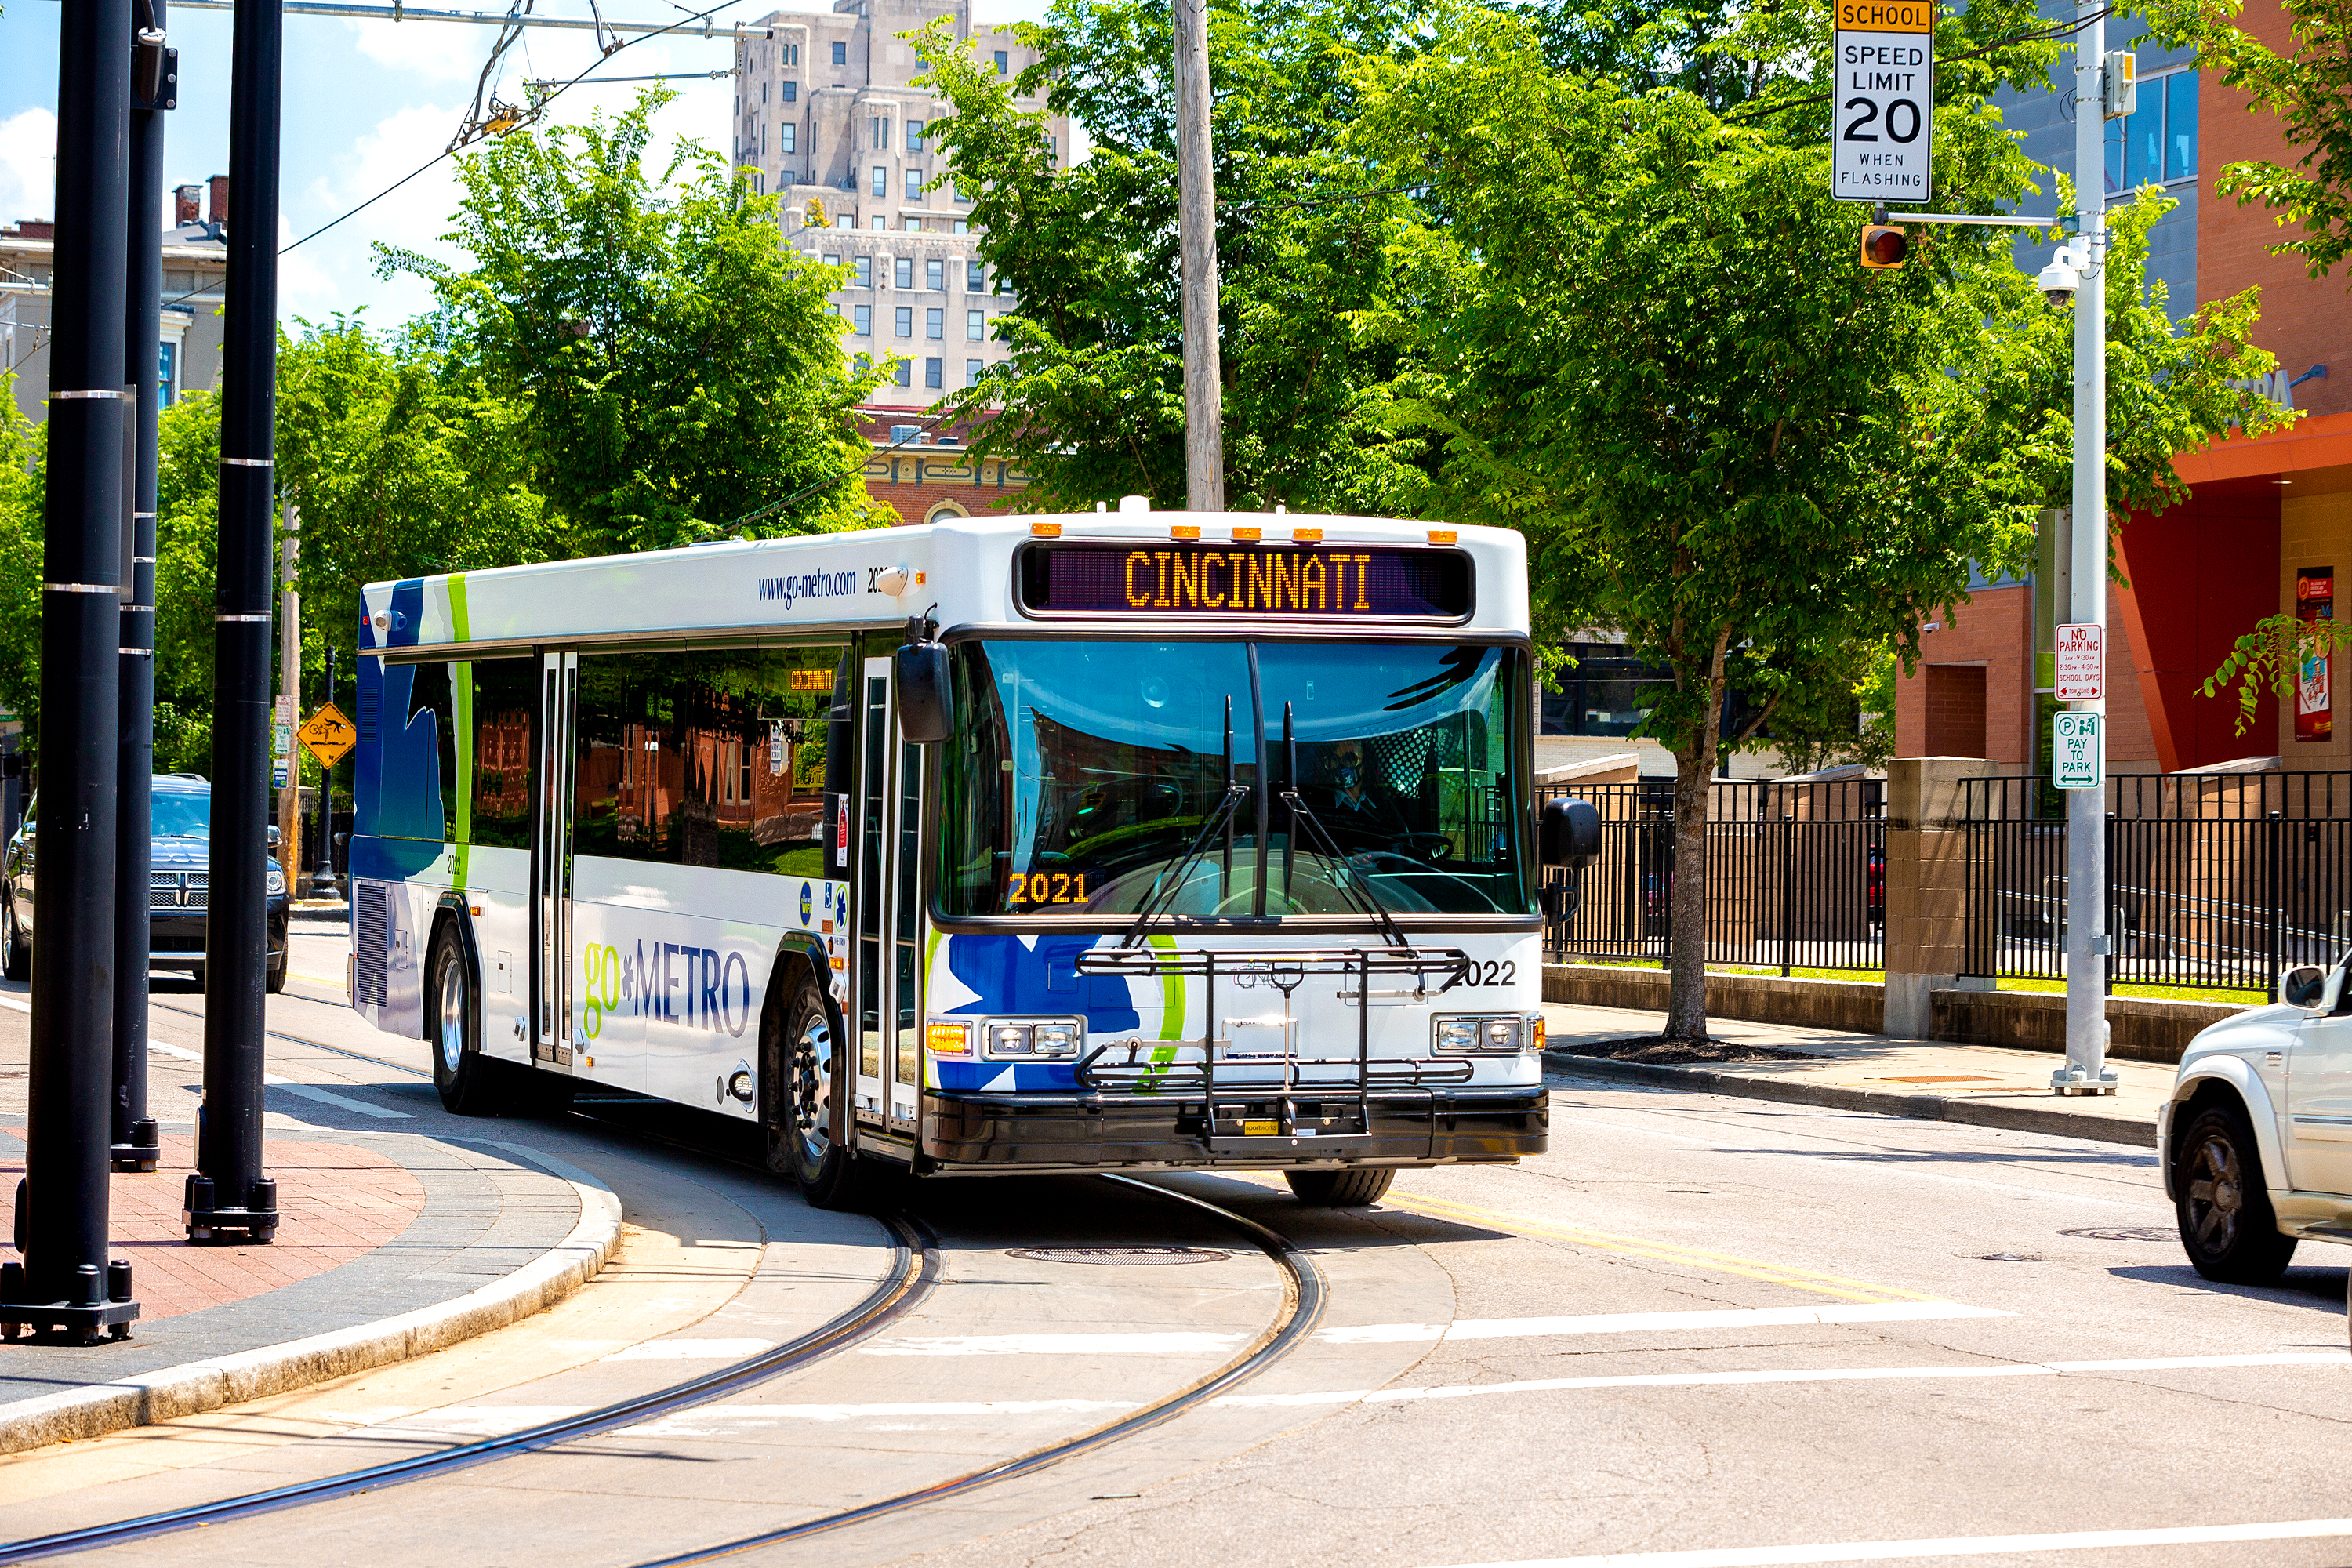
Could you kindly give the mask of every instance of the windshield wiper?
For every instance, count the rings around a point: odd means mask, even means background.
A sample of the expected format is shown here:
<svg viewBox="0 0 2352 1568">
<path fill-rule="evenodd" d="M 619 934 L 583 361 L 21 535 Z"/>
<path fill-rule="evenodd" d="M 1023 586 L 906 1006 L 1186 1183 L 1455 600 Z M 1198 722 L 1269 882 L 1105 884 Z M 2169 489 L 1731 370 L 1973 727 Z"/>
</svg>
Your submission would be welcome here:
<svg viewBox="0 0 2352 1568">
<path fill-rule="evenodd" d="M 1304 801 L 1297 787 L 1298 771 L 1292 704 L 1286 700 L 1284 715 L 1285 785 L 1278 796 L 1294 827 L 1286 837 L 1285 877 L 1286 897 L 1288 890 L 1287 837 L 1295 837 L 1297 824 L 1304 822 L 1328 858 L 1346 867 L 1349 876 L 1341 885 L 1345 891 L 1352 884 L 1349 901 L 1372 918 L 1387 944 L 1402 950 L 1411 946 L 1384 903 L 1379 898 L 1363 871 L 1338 848 L 1336 841 Z"/>
<path fill-rule="evenodd" d="M 1133 948 L 1141 942 L 1150 921 L 1182 886 L 1192 866 L 1202 858 L 1211 842 L 1234 816 L 1239 804 L 1252 793 L 1247 786 L 1235 783 L 1228 786 L 1217 808 L 1207 818 L 1182 858 L 1176 863 L 1172 875 L 1163 874 L 1138 912 L 1136 919 L 1119 945 L 1123 948 Z"/>
</svg>

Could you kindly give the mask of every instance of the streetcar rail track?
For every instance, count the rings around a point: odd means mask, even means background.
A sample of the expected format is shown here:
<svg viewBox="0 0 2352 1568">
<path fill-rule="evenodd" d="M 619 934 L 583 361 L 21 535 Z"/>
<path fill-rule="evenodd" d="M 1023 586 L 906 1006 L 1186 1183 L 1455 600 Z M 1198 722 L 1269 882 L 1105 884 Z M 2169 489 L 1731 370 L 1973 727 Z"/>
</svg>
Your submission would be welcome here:
<svg viewBox="0 0 2352 1568">
<path fill-rule="evenodd" d="M 922 1222 L 893 1215 L 882 1218 L 893 1236 L 892 1265 L 885 1279 L 855 1307 L 803 1335 L 718 1371 L 639 1396 L 508 1434 L 323 1478 L 108 1523 L 0 1544 L 0 1564 L 20 1563 L 146 1540 L 433 1477 L 604 1433 L 710 1402 L 811 1364 L 877 1332 L 909 1311 L 936 1287 L 942 1269 L 937 1237 Z"/>
<path fill-rule="evenodd" d="M 0 1565 L 120 1545 L 403 1484 L 594 1436 L 717 1400 L 805 1367 L 873 1334 L 909 1311 L 937 1286 L 941 1271 L 937 1237 L 920 1221 L 890 1215 L 881 1219 L 894 1233 L 892 1271 L 860 1304 L 805 1335 L 710 1374 L 637 1397 L 510 1433 L 357 1470 L 110 1523 L 0 1544 Z M 1100 1179 L 1202 1212 L 1249 1237 L 1284 1273 L 1284 1304 L 1273 1321 L 1232 1360 L 1162 1398 L 1082 1433 L 958 1476 L 857 1506 L 691 1552 L 648 1560 L 637 1568 L 681 1568 L 870 1521 L 1024 1477 L 1157 1427 L 1254 1378 L 1311 1335 L 1321 1318 L 1328 1289 L 1313 1259 L 1273 1228 L 1199 1196 L 1128 1176 L 1105 1173 Z M 359 1051 L 272 1030 L 276 1038 L 406 1071 L 417 1070 Z M 656 1132 L 589 1118 L 612 1131 L 722 1161 L 727 1158 Z"/>
<path fill-rule="evenodd" d="M 1163 1424 L 1255 1376 L 1315 1331 L 1328 1292 L 1320 1271 L 1309 1257 L 1268 1226 L 1201 1198 L 1129 1177 L 1107 1174 L 1104 1179 L 1201 1209 L 1244 1232 L 1285 1271 L 1285 1309 L 1254 1343 L 1225 1365 L 1160 1401 L 1079 1435 L 951 1479 L 845 1510 L 696 1551 L 645 1561 L 637 1568 L 686 1568 L 907 1511 L 1034 1473 Z"/>
</svg>

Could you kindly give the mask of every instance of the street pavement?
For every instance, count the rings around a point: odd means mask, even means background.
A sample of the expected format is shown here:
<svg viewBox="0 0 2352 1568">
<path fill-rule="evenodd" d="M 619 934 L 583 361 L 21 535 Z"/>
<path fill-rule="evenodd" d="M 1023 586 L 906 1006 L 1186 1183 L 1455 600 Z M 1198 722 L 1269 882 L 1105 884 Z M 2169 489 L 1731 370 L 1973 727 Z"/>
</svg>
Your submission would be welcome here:
<svg viewBox="0 0 2352 1568">
<path fill-rule="evenodd" d="M 1307 1250 L 1327 1292 L 1316 1331 L 1254 1379 L 1170 1420 L 1037 1472 L 730 1561 L 977 1564 L 1629 1563 L 1661 1568 L 1840 1561 L 2314 1564 L 2352 1561 L 2343 1489 L 2346 1253 L 2306 1243 L 2283 1281 L 2260 1289 L 2207 1284 L 2183 1260 L 2150 1151 L 2117 1140 L 1898 1117 L 1555 1071 L 1551 1152 L 1519 1165 L 1409 1172 L 1373 1211 L 1307 1211 L 1268 1176 L 1155 1177 L 1274 1228 Z M 915 1184 L 905 1205 L 941 1237 L 942 1282 L 906 1316 L 851 1349 L 762 1385 L 598 1438 L 93 1556 L 234 1563 L 383 1562 L 645 1563 L 944 1481 L 1174 1396 L 1259 1342 L 1290 1310 L 1280 1269 L 1230 1224 L 1092 1177 Z M 15 1537 L 337 1470 L 604 1404 L 822 1322 L 873 1287 L 887 1251 L 875 1221 L 814 1214 L 756 1171 L 688 1153 L 618 1118 L 488 1125 L 605 1174 L 629 1216 L 617 1264 L 552 1310 L 456 1349 L 257 1405 L 0 1461 L 0 1507 Z M 319 1045 L 272 1044 L 272 1070 L 349 1099 L 407 1110 L 422 1134 L 452 1128 L 418 1085 L 424 1048 L 355 1026 L 329 944 L 306 959 L 272 1027 Z M 1182 1266 L 1094 1263 L 1031 1249 L 1144 1243 L 1201 1253 Z M 1969 1067 L 1884 1058 L 1820 1070 L 1904 1078 Z"/>
</svg>

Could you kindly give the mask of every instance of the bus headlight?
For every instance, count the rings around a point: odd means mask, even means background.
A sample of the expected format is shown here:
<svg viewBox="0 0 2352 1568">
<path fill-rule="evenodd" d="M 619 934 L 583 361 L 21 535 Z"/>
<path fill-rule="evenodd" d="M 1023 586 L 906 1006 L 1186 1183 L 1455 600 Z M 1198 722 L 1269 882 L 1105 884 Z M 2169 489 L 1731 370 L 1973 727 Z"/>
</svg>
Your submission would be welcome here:
<svg viewBox="0 0 2352 1568">
<path fill-rule="evenodd" d="M 1525 1049 L 1541 1050 L 1544 1036 L 1541 1017 L 1518 1015 L 1475 1015 L 1437 1017 L 1433 1022 L 1435 1051 L 1448 1055 L 1481 1054 L 1495 1055 L 1517 1054 Z"/>
<path fill-rule="evenodd" d="M 992 1058 L 1030 1059 L 1071 1058 L 1076 1056 L 1083 1041 L 1083 1025 L 1074 1020 L 990 1020 L 982 1031 L 984 1054 Z"/>
</svg>

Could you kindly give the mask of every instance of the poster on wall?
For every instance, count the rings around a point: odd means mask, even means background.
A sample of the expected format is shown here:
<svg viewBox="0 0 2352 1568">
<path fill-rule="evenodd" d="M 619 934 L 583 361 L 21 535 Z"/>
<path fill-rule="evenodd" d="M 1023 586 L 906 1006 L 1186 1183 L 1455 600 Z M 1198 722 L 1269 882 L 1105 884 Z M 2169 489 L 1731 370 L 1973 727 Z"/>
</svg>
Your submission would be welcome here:
<svg viewBox="0 0 2352 1568">
<path fill-rule="evenodd" d="M 2295 684 L 2295 733 L 2297 742 L 2325 742 L 2332 737 L 2332 701 L 2329 656 L 2324 647 L 2315 648 L 2305 646 L 2299 648 Z M 2305 624 L 2333 620 L 2333 568 L 2305 568 L 2296 572 L 2295 619 Z"/>
</svg>

